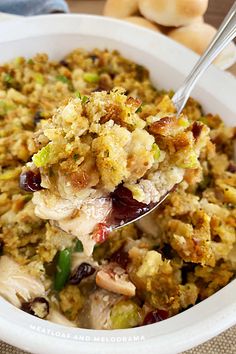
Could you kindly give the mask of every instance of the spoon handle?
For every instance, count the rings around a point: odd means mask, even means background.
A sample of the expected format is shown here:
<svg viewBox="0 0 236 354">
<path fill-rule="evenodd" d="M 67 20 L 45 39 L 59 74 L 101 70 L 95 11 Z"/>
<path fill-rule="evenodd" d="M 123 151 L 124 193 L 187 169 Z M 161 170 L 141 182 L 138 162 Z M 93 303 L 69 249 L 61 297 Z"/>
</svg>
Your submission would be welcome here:
<svg viewBox="0 0 236 354">
<path fill-rule="evenodd" d="M 181 87 L 177 90 L 172 99 L 173 102 L 177 110 L 177 114 L 180 114 L 184 107 L 196 82 L 200 78 L 203 73 L 217 56 L 230 42 L 230 41 L 234 39 L 236 35 L 236 0 L 225 18 L 215 36 L 210 44 L 204 53 L 199 59 L 188 76 L 187 77 Z"/>
</svg>

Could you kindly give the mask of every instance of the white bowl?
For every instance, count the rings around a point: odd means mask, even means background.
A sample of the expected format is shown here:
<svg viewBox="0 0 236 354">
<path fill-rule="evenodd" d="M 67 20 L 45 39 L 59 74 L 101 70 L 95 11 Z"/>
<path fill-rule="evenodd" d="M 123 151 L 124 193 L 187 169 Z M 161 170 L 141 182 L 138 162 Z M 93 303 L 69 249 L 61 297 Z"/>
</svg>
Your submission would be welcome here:
<svg viewBox="0 0 236 354">
<path fill-rule="evenodd" d="M 65 327 L 36 318 L 16 308 L 4 300 L 0 298 L 0 338 L 11 344 L 34 353 L 47 354 L 51 353 L 64 354 L 74 353 L 93 354 L 120 354 L 133 353 L 137 351 L 141 354 L 149 352 L 163 354 L 172 354 L 177 353 L 199 344 L 216 335 L 236 323 L 236 282 L 235 280 L 209 298 L 184 312 L 160 323 L 134 329 L 105 331 L 89 330 Z M 96 16 L 80 15 L 50 15 L 12 21 L 0 24 L 0 63 L 21 55 L 26 56 L 31 56 L 38 52 L 47 52 L 51 58 L 58 59 L 77 47 L 82 47 L 87 49 L 98 48 L 118 49 L 123 55 L 138 63 L 145 65 L 150 71 L 153 83 L 160 88 L 171 88 L 176 89 L 193 66 L 198 56 L 162 35 L 121 21 Z M 193 92 L 193 96 L 201 102 L 206 111 L 220 114 L 228 125 L 235 123 L 236 109 L 235 104 L 236 80 L 229 74 L 210 67 Z"/>
</svg>

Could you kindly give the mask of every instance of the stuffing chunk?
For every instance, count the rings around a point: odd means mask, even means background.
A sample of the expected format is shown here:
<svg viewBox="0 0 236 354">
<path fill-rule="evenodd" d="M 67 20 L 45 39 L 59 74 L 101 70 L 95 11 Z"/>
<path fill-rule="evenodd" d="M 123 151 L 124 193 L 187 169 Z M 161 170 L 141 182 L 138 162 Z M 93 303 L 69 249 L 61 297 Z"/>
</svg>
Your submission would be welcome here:
<svg viewBox="0 0 236 354">
<path fill-rule="evenodd" d="M 41 182 L 34 189 L 35 194 L 32 200 L 35 205 L 35 212 L 37 216 L 54 221 L 62 230 L 81 238 L 81 234 L 85 232 L 80 227 L 85 207 L 88 212 L 89 203 L 99 201 L 104 197 L 112 204 L 96 219 L 96 223 L 87 232 L 90 236 L 98 224 L 107 223 L 109 228 L 108 215 L 113 212 L 114 193 L 118 191 L 121 186 L 132 195 L 129 197 L 138 202 L 136 208 L 141 210 L 140 202 L 144 211 L 146 205 L 159 202 L 172 189 L 183 180 L 185 170 L 199 168 L 199 154 L 209 139 L 208 135 L 209 129 L 200 122 L 191 123 L 183 114 L 175 117 L 173 105 L 168 95 L 164 96 L 157 106 L 157 114 L 144 119 L 138 114 L 142 103 L 139 99 L 126 95 L 124 89 L 117 87 L 108 92 L 104 91 L 93 92 L 86 97 L 79 94 L 57 110 L 51 119 L 42 122 L 41 128 L 35 137 L 35 145 L 41 148 L 32 156 L 32 162 L 27 164 L 21 176 L 24 181 L 24 188 L 29 188 L 27 184 L 28 176 L 40 174 Z M 117 221 L 120 225 L 126 221 L 122 217 Z M 96 214 L 92 205 L 90 214 Z"/>
<path fill-rule="evenodd" d="M 59 294 L 59 301 L 60 307 L 65 316 L 71 321 L 75 321 L 77 317 L 79 312 L 83 306 L 84 300 L 82 295 L 78 287 L 71 285 L 67 285 Z"/>
</svg>

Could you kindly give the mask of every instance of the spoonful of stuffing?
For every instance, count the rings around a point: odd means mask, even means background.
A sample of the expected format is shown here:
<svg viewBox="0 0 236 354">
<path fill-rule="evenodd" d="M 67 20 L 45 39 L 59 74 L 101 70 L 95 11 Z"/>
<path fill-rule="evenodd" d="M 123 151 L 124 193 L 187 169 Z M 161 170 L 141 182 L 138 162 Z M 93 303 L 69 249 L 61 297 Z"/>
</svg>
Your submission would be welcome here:
<svg viewBox="0 0 236 354">
<path fill-rule="evenodd" d="M 158 206 L 183 179 L 186 171 L 197 169 L 199 165 L 199 155 L 209 139 L 208 135 L 209 131 L 208 127 L 199 121 L 189 121 L 186 115 L 181 112 L 194 85 L 199 77 L 219 53 L 235 35 L 235 13 L 236 5 L 234 5 L 206 53 L 200 59 L 182 87 L 176 93 L 171 100 L 167 94 L 156 101 L 156 115 L 142 109 L 142 102 L 137 98 L 127 96 L 124 89 L 117 87 L 110 91 L 94 92 L 87 96 L 78 93 L 68 101 L 48 120 L 42 120 L 40 129 L 35 136 L 35 146 L 36 152 L 24 168 L 20 176 L 20 185 L 23 190 L 34 192 L 33 200 L 36 215 L 43 219 L 47 219 L 64 231 L 78 237 L 82 242 L 86 253 L 91 253 L 94 245 L 105 240 L 109 231 L 119 228 L 144 216 Z"/>
</svg>

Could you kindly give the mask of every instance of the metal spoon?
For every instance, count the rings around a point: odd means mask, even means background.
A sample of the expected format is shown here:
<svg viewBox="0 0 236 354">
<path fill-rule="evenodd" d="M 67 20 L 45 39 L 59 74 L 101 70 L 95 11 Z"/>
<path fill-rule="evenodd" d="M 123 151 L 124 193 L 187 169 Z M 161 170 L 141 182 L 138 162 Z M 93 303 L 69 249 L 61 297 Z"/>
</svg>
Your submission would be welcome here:
<svg viewBox="0 0 236 354">
<path fill-rule="evenodd" d="M 236 0 L 225 18 L 215 36 L 210 44 L 206 50 L 196 63 L 192 70 L 178 90 L 177 90 L 172 99 L 177 111 L 177 116 L 181 113 L 195 85 L 198 80 L 209 66 L 214 60 L 221 51 L 235 38 L 236 34 Z M 138 216 L 131 219 L 125 219 L 120 223 L 112 225 L 111 229 L 118 229 L 133 222 L 138 220 L 144 216 L 148 214 L 158 207 L 167 197 L 171 191 L 169 191 L 156 203 L 146 208 L 144 212 L 139 214 Z"/>
</svg>

